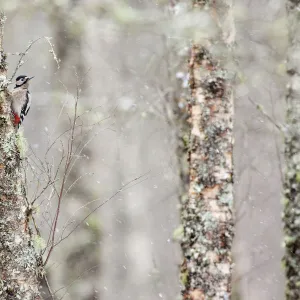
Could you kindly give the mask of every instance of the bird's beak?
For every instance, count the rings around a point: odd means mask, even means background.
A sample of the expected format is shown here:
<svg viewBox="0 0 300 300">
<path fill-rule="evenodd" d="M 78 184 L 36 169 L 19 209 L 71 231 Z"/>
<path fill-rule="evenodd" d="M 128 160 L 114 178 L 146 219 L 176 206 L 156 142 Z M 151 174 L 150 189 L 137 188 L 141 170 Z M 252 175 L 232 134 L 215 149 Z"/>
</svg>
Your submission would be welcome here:
<svg viewBox="0 0 300 300">
<path fill-rule="evenodd" d="M 28 80 L 30 80 L 34 78 L 36 76 L 31 76 L 33 77 L 29 77 Z"/>
</svg>

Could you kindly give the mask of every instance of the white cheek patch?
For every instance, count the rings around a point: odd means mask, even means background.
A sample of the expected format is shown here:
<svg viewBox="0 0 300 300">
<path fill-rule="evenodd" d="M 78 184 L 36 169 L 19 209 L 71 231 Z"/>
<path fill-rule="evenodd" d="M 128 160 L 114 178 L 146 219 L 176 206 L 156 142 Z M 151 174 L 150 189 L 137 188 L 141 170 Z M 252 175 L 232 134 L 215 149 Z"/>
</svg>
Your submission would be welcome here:
<svg viewBox="0 0 300 300">
<path fill-rule="evenodd" d="M 18 80 L 17 82 L 16 80 L 16 85 L 19 86 L 23 84 L 24 82 L 24 80 Z"/>
</svg>

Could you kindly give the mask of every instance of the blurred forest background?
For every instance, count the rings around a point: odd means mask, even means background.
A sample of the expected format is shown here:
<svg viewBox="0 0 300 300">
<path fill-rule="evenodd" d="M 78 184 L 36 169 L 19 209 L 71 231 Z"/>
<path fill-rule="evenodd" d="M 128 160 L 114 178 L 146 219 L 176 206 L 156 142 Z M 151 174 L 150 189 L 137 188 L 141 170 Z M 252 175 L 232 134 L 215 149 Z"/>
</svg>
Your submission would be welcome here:
<svg viewBox="0 0 300 300">
<path fill-rule="evenodd" d="M 55 247 L 47 268 L 49 282 L 59 299 L 91 300 L 96 299 L 115 300 L 120 299 L 167 300 L 180 299 L 181 285 L 179 271 L 181 261 L 180 246 L 173 238 L 180 224 L 179 205 L 180 182 L 176 152 L 177 147 L 176 110 L 184 108 L 188 92 L 187 69 L 190 41 L 196 31 L 209 35 L 205 17 L 192 15 L 190 1 L 128 0 L 58 0 L 2 1 L 1 8 L 6 12 L 5 51 L 11 53 L 8 58 L 10 76 L 21 57 L 15 53 L 24 51 L 30 42 L 42 36 L 52 37 L 51 42 L 60 61 L 59 69 L 47 42 L 42 39 L 32 45 L 17 75 L 35 76 L 31 86 L 33 102 L 30 112 L 24 123 L 24 134 L 27 139 L 29 162 L 38 170 L 38 159 L 43 159 L 49 146 L 67 128 L 73 108 L 77 87 L 77 76 L 84 80 L 80 88 L 79 113 L 87 111 L 85 123 L 101 122 L 84 135 L 83 139 L 87 144 L 69 176 L 68 185 L 72 187 L 64 200 L 58 225 L 59 235 L 68 219 L 75 220 L 65 231 L 70 232 L 92 209 L 113 195 L 129 181 L 143 175 L 140 180 L 134 182 L 102 206 L 78 227 L 71 236 Z M 237 219 L 234 252 L 235 265 L 234 286 L 238 288 L 240 299 L 283 299 L 284 286 L 281 265 L 282 250 L 281 217 L 281 137 L 274 127 L 252 102 L 257 102 L 277 123 L 283 120 L 285 77 L 284 62 L 287 43 L 284 2 L 277 0 L 236 0 L 234 10 L 237 27 L 236 40 L 237 79 L 235 109 L 235 190 Z M 55 212 L 56 203 L 46 200 L 51 198 L 51 187 L 36 215 L 38 225 L 46 241 L 49 234 L 49 223 Z M 56 166 L 61 154 L 61 145 L 58 141 L 52 148 L 48 161 Z M 41 182 L 29 180 L 29 197 L 34 198 L 38 190 L 42 188 L 44 177 L 40 175 Z M 79 209 L 92 199 L 99 199 L 87 208 Z"/>
</svg>

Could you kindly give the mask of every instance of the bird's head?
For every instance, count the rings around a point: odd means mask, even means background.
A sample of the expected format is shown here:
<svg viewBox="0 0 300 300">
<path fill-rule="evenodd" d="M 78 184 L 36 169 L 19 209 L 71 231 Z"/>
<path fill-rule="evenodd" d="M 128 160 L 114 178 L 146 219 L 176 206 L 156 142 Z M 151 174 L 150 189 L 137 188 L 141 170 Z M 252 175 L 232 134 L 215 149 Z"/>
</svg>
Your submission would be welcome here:
<svg viewBox="0 0 300 300">
<path fill-rule="evenodd" d="M 28 88 L 29 84 L 29 81 L 33 78 L 35 77 L 33 76 L 34 77 L 30 77 L 23 75 L 21 75 L 16 78 L 16 83 L 15 87 L 21 87 L 23 86 L 24 88 Z"/>
</svg>

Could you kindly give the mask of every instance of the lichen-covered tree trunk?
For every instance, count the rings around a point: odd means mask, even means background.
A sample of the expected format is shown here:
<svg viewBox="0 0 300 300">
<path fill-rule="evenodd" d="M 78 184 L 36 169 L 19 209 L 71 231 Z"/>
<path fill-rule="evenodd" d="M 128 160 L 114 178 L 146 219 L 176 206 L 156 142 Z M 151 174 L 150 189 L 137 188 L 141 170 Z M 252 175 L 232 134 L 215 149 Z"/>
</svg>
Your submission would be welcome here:
<svg viewBox="0 0 300 300">
<path fill-rule="evenodd" d="M 190 85 L 192 98 L 189 110 L 191 129 L 190 137 L 189 162 L 190 166 L 189 177 L 190 182 L 187 200 L 182 203 L 182 220 L 184 236 L 181 244 L 184 256 L 181 273 L 184 284 L 183 296 L 184 300 L 229 299 L 231 294 L 231 284 L 232 262 L 231 249 L 234 232 L 233 207 L 233 165 L 232 161 L 233 141 L 233 92 L 228 73 L 222 66 L 220 57 L 212 57 L 211 48 L 215 46 L 217 40 L 219 45 L 228 46 L 233 40 L 234 29 L 231 12 L 231 1 L 219 1 L 219 7 L 215 7 L 215 1 L 194 0 L 193 3 L 196 9 L 207 9 L 220 29 L 220 35 L 213 37 L 204 45 L 195 43 L 192 48 L 189 66 L 190 70 Z M 226 56 L 227 51 L 225 46 L 222 56 Z M 220 28 L 226 28 L 226 32 Z"/>
<path fill-rule="evenodd" d="M 287 104 L 287 113 L 286 118 L 287 128 L 285 138 L 285 156 L 286 164 L 284 188 L 285 199 L 283 220 L 284 224 L 284 233 L 285 251 L 284 262 L 286 278 L 286 299 L 292 300 L 296 300 L 300 299 L 300 62 L 299 58 L 300 52 L 300 21 L 299 16 L 300 4 L 300 0 L 287 0 L 288 25 L 289 35 L 289 45 L 287 61 L 287 72 L 289 76 L 289 81 L 286 98 Z"/>
<path fill-rule="evenodd" d="M 42 299 L 38 290 L 38 257 L 32 243 L 30 231 L 27 227 L 27 214 L 26 195 L 21 164 L 22 160 L 19 149 L 20 145 L 20 137 L 12 123 L 11 118 L 11 99 L 7 88 L 5 56 L 1 48 L 0 77 L 0 300 L 13 300 L 17 299 L 28 300 L 35 300 Z M 2 26 L 5 18 L 2 14 L 0 22 Z M 0 45 L 2 49 L 2 36 Z"/>
</svg>

